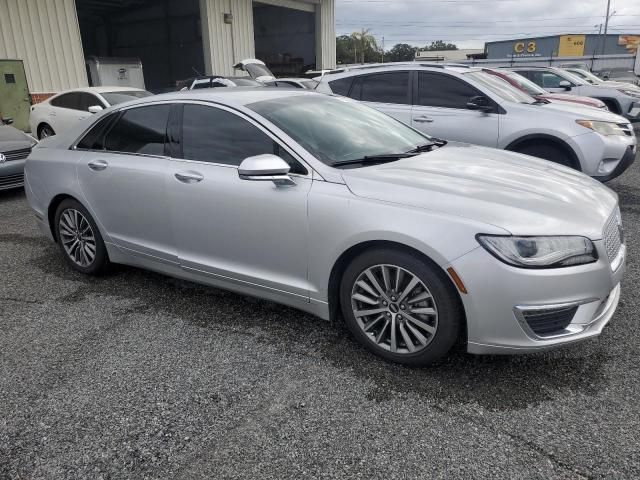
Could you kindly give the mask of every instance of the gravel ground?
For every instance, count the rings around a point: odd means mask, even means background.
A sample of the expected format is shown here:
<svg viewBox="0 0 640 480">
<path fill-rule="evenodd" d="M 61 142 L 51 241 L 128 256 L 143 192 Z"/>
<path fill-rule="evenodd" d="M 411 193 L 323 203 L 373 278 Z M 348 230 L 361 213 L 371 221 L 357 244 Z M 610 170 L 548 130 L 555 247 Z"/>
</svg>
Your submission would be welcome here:
<svg viewBox="0 0 640 480">
<path fill-rule="evenodd" d="M 600 338 L 550 353 L 516 357 L 475 357 L 458 350 L 438 366 L 420 370 L 401 367 L 374 358 L 352 341 L 342 327 L 329 324 L 292 309 L 122 266 L 105 278 L 86 278 L 68 269 L 57 250 L 38 233 L 21 191 L 0 194 L 0 478 L 176 478 L 254 478 L 269 479 L 334 478 L 395 479 L 434 478 L 634 478 L 640 477 L 640 372 L 638 335 L 640 211 L 640 161 L 621 178 L 608 184 L 620 194 L 630 254 L 619 311 Z"/>
</svg>

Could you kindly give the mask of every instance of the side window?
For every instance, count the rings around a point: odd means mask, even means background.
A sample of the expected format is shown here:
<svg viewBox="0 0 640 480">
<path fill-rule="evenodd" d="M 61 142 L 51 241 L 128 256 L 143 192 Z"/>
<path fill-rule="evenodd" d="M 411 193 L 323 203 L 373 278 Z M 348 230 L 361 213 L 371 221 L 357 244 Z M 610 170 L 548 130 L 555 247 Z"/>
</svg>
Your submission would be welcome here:
<svg viewBox="0 0 640 480">
<path fill-rule="evenodd" d="M 543 88 L 560 88 L 560 82 L 564 80 L 564 79 L 557 75 L 553 73 L 547 72 L 542 73 Z"/>
<path fill-rule="evenodd" d="M 543 87 L 544 82 L 543 77 L 543 72 L 539 71 L 526 71 L 520 72 L 521 71 L 517 72 L 526 76 L 526 77 L 538 85 L 538 86 Z"/>
<path fill-rule="evenodd" d="M 77 92 L 73 92 L 58 96 L 50 101 L 51 105 L 56 107 L 63 108 L 78 110 L 80 109 L 80 94 Z"/>
<path fill-rule="evenodd" d="M 167 104 L 133 108 L 125 111 L 108 133 L 105 142 L 105 148 L 109 151 L 156 155 L 164 155 L 164 150 L 167 124 L 171 107 Z"/>
<path fill-rule="evenodd" d="M 353 77 L 347 77 L 328 82 L 333 93 L 344 96 L 347 96 L 353 82 Z"/>
<path fill-rule="evenodd" d="M 409 93 L 409 72 L 393 72 L 395 73 L 372 74 L 361 77 L 361 89 L 360 100 L 371 102 L 399 104 L 410 104 Z"/>
<path fill-rule="evenodd" d="M 75 148 L 91 150 L 104 150 L 104 139 L 105 133 L 118 115 L 117 113 L 106 116 L 98 121 L 77 144 Z"/>
<path fill-rule="evenodd" d="M 238 166 L 247 157 L 263 154 L 274 154 L 279 156 L 289 163 L 291 167 L 291 173 L 306 174 L 306 169 L 289 154 L 285 149 L 251 123 L 232 113 L 218 108 L 200 105 L 185 105 L 183 111 L 182 140 L 183 158 L 193 160 Z"/>
<path fill-rule="evenodd" d="M 439 107 L 461 109 L 466 109 L 468 103 L 471 98 L 480 94 L 476 89 L 461 80 L 451 76 L 437 73 L 432 73 L 420 72 L 418 78 L 418 93 L 416 102 L 418 105 Z"/>
<path fill-rule="evenodd" d="M 103 102 L 94 95 L 90 93 L 84 92 L 79 92 L 80 101 L 79 104 L 79 110 L 88 111 L 88 108 L 92 106 L 100 106 L 104 108 Z"/>
</svg>

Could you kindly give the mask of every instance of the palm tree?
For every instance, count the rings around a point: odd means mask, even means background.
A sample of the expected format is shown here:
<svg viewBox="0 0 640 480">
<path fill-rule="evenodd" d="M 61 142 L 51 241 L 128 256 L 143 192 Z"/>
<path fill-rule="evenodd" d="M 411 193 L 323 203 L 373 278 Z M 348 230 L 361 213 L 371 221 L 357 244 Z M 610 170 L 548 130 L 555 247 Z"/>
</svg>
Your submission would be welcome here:
<svg viewBox="0 0 640 480">
<path fill-rule="evenodd" d="M 354 49 L 356 53 L 356 60 L 357 58 L 357 52 L 359 52 L 361 57 L 361 63 L 365 63 L 365 53 L 368 49 L 377 50 L 377 43 L 373 35 L 370 34 L 371 29 L 363 29 L 359 32 L 355 32 L 351 34 L 354 44 Z"/>
</svg>

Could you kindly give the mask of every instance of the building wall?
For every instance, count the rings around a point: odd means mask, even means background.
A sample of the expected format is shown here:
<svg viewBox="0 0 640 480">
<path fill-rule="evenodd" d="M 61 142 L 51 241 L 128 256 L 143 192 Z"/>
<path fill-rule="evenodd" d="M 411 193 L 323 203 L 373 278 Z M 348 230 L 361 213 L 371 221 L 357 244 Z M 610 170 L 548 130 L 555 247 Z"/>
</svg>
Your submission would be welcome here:
<svg viewBox="0 0 640 480">
<path fill-rule="evenodd" d="M 206 74 L 239 75 L 240 73 L 231 67 L 242 59 L 255 57 L 253 30 L 253 15 L 252 0 L 200 0 L 201 20 Z M 225 23 L 223 14 L 230 14 L 234 17 L 230 23 Z"/>
<path fill-rule="evenodd" d="M 516 57 L 544 57 L 557 56 L 559 51 L 560 39 L 560 35 L 556 36 L 544 37 L 535 37 L 486 43 L 487 57 L 490 59 L 501 59 L 513 56 Z M 626 45 L 621 45 L 620 42 L 622 35 L 616 34 L 608 34 L 606 37 L 595 34 L 585 34 L 584 45 L 584 56 L 600 55 L 601 54 L 610 55 L 636 53 L 630 51 L 630 47 Z M 524 43 L 525 48 L 521 55 L 515 51 L 515 46 L 520 43 Z M 527 52 L 527 48 L 531 42 L 535 43 L 535 50 L 531 52 Z"/>
<path fill-rule="evenodd" d="M 316 7 L 316 47 L 317 67 L 323 69 L 328 69 L 335 68 L 337 63 L 336 56 L 336 40 L 335 17 L 335 0 L 320 0 Z"/>
<path fill-rule="evenodd" d="M 53 93 L 67 89 L 87 86 L 87 79 L 74 0 L 0 0 L 0 58 L 23 60 L 30 92 L 34 102 L 40 101 Z"/>
</svg>

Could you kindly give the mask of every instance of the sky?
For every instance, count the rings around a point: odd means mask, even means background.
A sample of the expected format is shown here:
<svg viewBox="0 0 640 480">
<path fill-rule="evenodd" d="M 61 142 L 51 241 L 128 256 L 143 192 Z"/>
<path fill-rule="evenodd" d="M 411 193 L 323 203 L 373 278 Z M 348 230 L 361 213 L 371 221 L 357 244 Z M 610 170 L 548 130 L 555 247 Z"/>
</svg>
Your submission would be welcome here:
<svg viewBox="0 0 640 480">
<path fill-rule="evenodd" d="M 598 25 L 604 22 L 608 0 L 336 0 L 336 26 L 338 35 L 351 33 L 368 27 L 381 45 L 384 36 L 384 45 L 387 50 L 397 43 L 407 43 L 417 46 L 423 46 L 435 40 L 442 40 L 456 44 L 460 48 L 483 48 L 486 41 L 502 40 L 568 33 L 598 33 Z M 640 0 L 611 0 L 611 12 L 615 12 L 609 23 L 609 33 L 640 33 Z"/>
</svg>

